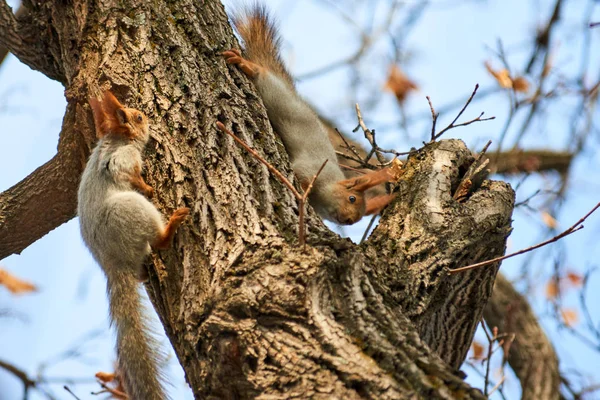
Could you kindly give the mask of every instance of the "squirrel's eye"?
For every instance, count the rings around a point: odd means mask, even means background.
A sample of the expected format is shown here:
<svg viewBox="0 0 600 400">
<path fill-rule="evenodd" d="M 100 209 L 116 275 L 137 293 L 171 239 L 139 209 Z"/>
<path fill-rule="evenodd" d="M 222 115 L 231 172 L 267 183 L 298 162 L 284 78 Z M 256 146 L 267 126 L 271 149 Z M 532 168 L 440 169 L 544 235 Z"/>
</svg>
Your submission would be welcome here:
<svg viewBox="0 0 600 400">
<path fill-rule="evenodd" d="M 137 120 L 139 123 L 143 122 L 143 116 L 140 114 L 137 115 Z"/>
<path fill-rule="evenodd" d="M 349 196 L 349 199 L 350 203 L 355 203 L 356 199 L 356 197 L 354 196 Z"/>
</svg>

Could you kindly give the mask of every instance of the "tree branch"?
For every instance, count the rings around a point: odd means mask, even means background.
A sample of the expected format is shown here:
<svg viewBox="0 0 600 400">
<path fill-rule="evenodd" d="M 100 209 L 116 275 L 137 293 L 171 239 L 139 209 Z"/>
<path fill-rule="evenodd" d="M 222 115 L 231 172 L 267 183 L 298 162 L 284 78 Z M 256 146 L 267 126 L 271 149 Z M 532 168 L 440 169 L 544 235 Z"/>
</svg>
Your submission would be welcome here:
<svg viewBox="0 0 600 400">
<path fill-rule="evenodd" d="M 514 333 L 516 337 L 509 352 L 504 356 L 520 381 L 523 399 L 546 399 L 551 400 L 559 398 L 560 379 L 558 361 L 557 356 L 551 343 L 544 332 L 530 306 L 527 299 L 522 296 L 502 274 L 497 274 L 493 294 L 484 311 L 484 317 L 488 326 L 497 326 L 502 333 Z"/>
<path fill-rule="evenodd" d="M 82 124 L 76 125 L 77 104 L 73 104 L 67 108 L 57 154 L 49 161 L 37 169 L 20 182 L 0 194 L 0 260 L 12 254 L 17 254 L 53 229 L 75 217 L 77 201 L 77 190 L 80 176 L 85 164 L 89 148 L 79 130 L 83 128 Z M 86 117 L 82 115 L 80 121 L 84 121 Z"/>
<path fill-rule="evenodd" d="M 5 46 L 0 46 L 0 65 L 3 63 L 9 52 L 9 49 Z M 25 14 L 25 8 L 21 5 L 13 16 L 17 19 L 21 17 Z M 0 27 L 0 43 L 2 42 L 1 37 L 3 36 L 2 31 L 3 27 Z M 0 4 L 0 12 L 2 11 L 3 5 Z M 6 26 L 8 27 L 4 27 L 4 29 L 10 29 L 10 27 Z M 4 13 L 2 13 L 1 16 L 4 16 Z"/>
<path fill-rule="evenodd" d="M 5 49 L 0 49 L 11 52 L 14 55 L 22 62 L 33 69 L 41 72 L 50 78 L 63 82 L 65 81 L 64 73 L 60 71 L 48 50 L 50 46 L 42 39 L 46 36 L 40 34 L 38 27 L 33 28 L 33 23 L 26 26 L 21 21 L 25 21 L 29 11 L 22 4 L 16 14 L 13 14 L 12 8 L 6 3 L 6 0 L 0 0 L 0 45 Z M 28 31 L 27 36 L 22 35 L 24 31 Z"/>
<path fill-rule="evenodd" d="M 455 274 L 499 262 L 503 260 L 532 251 L 557 241 L 583 228 L 582 223 L 593 213 L 600 207 L 600 203 L 597 203 L 587 214 L 570 227 L 561 233 L 548 240 L 510 254 L 462 267 L 450 270 L 450 274 Z"/>
<path fill-rule="evenodd" d="M 420 336 L 442 359 L 454 368 L 459 368 L 465 358 L 485 305 L 492 291 L 496 269 L 473 271 L 484 273 L 465 277 L 447 274 L 449 270 L 467 260 L 487 259 L 486 254 L 504 254 L 506 238 L 510 232 L 511 213 L 514 202 L 514 193 L 507 183 L 488 181 L 469 187 L 470 194 L 460 203 L 452 199 L 452 189 L 458 187 L 462 177 L 459 171 L 468 169 L 474 162 L 474 158 L 463 142 L 454 139 L 430 144 L 407 160 L 398 198 L 383 214 L 380 223 L 366 243 L 373 248 L 373 256 L 388 261 L 374 273 L 375 279 L 392 304 L 397 304 L 418 328 Z"/>
</svg>

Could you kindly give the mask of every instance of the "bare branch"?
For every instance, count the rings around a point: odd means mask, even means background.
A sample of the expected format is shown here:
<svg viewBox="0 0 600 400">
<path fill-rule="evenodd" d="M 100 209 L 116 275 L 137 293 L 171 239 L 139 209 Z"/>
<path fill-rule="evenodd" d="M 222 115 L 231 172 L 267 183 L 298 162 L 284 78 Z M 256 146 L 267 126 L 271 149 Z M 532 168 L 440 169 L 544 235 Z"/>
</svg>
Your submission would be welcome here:
<svg viewBox="0 0 600 400">
<path fill-rule="evenodd" d="M 302 196 L 296 189 L 290 181 L 279 171 L 274 167 L 259 154 L 253 149 L 224 126 L 225 125 L 220 122 L 215 123 L 219 129 L 231 137 L 239 144 L 245 149 L 255 158 L 268 168 L 270 172 L 274 175 L 292 192 L 296 199 L 301 200 Z"/>
<path fill-rule="evenodd" d="M 583 228 L 582 223 L 595 211 L 600 207 L 600 202 L 596 206 L 583 217 L 573 225 L 558 235 L 548 240 L 535 245 L 507 255 L 478 263 L 463 267 L 454 269 L 449 271 L 450 274 L 454 274 L 494 263 L 522 254 L 532 251 L 557 241 L 564 237 L 569 235 Z"/>
<path fill-rule="evenodd" d="M 217 127 L 223 132 L 230 136 L 245 149 L 255 158 L 268 168 L 270 172 L 274 175 L 293 193 L 299 204 L 299 225 L 298 238 L 300 246 L 305 246 L 305 222 L 304 213 L 306 201 L 315 182 L 318 177 L 329 160 L 327 160 L 323 163 L 308 185 L 303 194 L 300 194 L 289 180 L 279 171 L 261 156 L 253 149 L 224 126 L 221 122 L 217 122 Z"/>
<path fill-rule="evenodd" d="M 299 243 L 301 246 L 305 246 L 305 222 L 304 215 L 305 205 L 307 201 L 309 195 L 313 187 L 314 183 L 318 177 L 329 160 L 327 158 L 321 166 L 317 172 L 313 177 L 306 189 L 303 195 L 299 200 Z"/>
<path fill-rule="evenodd" d="M 26 391 L 30 388 L 36 386 L 37 382 L 29 378 L 29 377 L 25 371 L 21 369 L 6 361 L 0 360 L 0 367 L 9 372 L 17 378 L 22 382 L 24 386 L 24 390 Z"/>
<path fill-rule="evenodd" d="M 439 118 L 439 113 L 436 113 L 433 105 L 429 96 L 426 96 L 426 98 L 430 107 L 431 114 L 432 118 L 431 141 L 435 141 L 435 132 L 438 116 Z"/>
<path fill-rule="evenodd" d="M 518 338 L 514 342 L 507 340 L 504 347 L 503 364 L 508 363 L 520 382 L 522 391 L 522 399 L 559 399 L 560 380 L 558 359 L 555 351 L 532 309 L 527 298 L 520 294 L 508 280 L 501 273 L 496 276 L 492 297 L 484 309 L 484 317 L 488 326 L 497 326 L 501 334 L 510 332 Z M 504 348 L 510 344 L 510 352 Z"/>
<path fill-rule="evenodd" d="M 77 400 L 82 400 L 66 385 L 63 386 L 64 390 L 65 390 L 70 394 Z"/>
<path fill-rule="evenodd" d="M 365 158 L 365 163 L 368 163 L 373 155 L 375 154 L 380 164 L 384 164 L 386 161 L 382 154 L 378 151 L 379 149 L 376 142 L 375 135 L 375 131 L 372 131 L 366 127 L 358 104 L 357 102 L 355 106 L 358 122 L 358 126 L 352 131 L 355 132 L 360 128 L 362 129 L 365 137 L 371 146 L 371 150 Z"/>
<path fill-rule="evenodd" d="M 495 119 L 494 116 L 486 118 L 482 118 L 484 111 L 477 117 L 469 121 L 460 124 L 456 124 L 457 120 L 459 119 L 471 102 L 475 96 L 479 87 L 477 83 L 471 95 L 466 102 L 453 121 L 446 127 L 436 134 L 434 134 L 435 130 L 435 127 L 439 114 L 435 114 L 435 112 L 431 100 L 427 97 L 432 115 L 433 120 L 433 124 L 431 138 L 431 142 L 435 141 L 440 137 L 446 132 L 457 127 L 466 126 L 476 122 L 486 121 Z"/>
</svg>

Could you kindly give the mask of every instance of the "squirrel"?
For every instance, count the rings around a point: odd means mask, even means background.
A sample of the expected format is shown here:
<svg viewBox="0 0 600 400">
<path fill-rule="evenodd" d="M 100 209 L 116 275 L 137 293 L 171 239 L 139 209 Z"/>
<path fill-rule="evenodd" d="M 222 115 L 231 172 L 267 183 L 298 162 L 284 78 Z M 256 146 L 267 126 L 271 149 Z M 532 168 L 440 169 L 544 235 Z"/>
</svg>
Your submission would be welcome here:
<svg viewBox="0 0 600 400">
<path fill-rule="evenodd" d="M 141 112 L 132 108 L 125 108 L 110 91 L 105 91 L 100 100 L 92 98 L 89 102 L 93 113 L 98 142 L 91 154 L 81 178 L 78 193 L 78 213 L 82 237 L 94 258 L 101 266 L 106 276 L 112 324 L 116 325 L 118 366 L 129 398 L 136 400 L 162 400 L 168 398 L 160 382 L 161 375 L 159 364 L 160 353 L 158 344 L 148 331 L 146 319 L 137 283 L 148 278 L 142 262 L 151 251 L 151 246 L 157 249 L 165 249 L 169 247 L 176 230 L 189 213 L 189 208 L 178 208 L 165 225 L 159 211 L 145 196 L 152 197 L 154 191 L 144 181 L 141 175 L 142 163 L 141 153 L 149 138 L 149 125 L 147 117 Z"/>
<path fill-rule="evenodd" d="M 234 26 L 244 42 L 244 56 L 236 49 L 225 51 L 223 55 L 227 63 L 235 65 L 253 81 L 266 109 L 270 121 L 274 129 L 280 137 L 289 155 L 293 170 L 304 190 L 324 162 L 329 160 L 315 182 L 309 197 L 309 202 L 321 217 L 339 224 L 347 225 L 355 223 L 365 215 L 376 214 L 392 200 L 393 195 L 385 195 L 366 200 L 364 192 L 368 189 L 384 182 L 393 181 L 393 176 L 387 168 L 350 179 L 346 179 L 338 163 L 336 154 L 325 127 L 312 109 L 296 92 L 293 81 L 280 56 L 280 38 L 276 27 L 263 5 L 258 4 L 232 18 Z"/>
</svg>

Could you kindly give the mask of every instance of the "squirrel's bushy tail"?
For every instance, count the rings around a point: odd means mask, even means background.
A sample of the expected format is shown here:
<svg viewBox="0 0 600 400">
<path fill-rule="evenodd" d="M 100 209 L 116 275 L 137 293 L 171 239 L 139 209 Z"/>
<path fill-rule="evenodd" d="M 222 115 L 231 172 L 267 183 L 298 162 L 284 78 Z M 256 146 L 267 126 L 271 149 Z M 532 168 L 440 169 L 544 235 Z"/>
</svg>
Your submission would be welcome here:
<svg viewBox="0 0 600 400">
<path fill-rule="evenodd" d="M 241 37 L 244 43 L 244 55 L 251 61 L 261 65 L 282 78 L 291 85 L 294 86 L 293 79 L 287 70 L 280 55 L 280 51 L 281 39 L 275 22 L 268 12 L 264 4 L 256 3 L 233 15 L 232 20 L 237 31 Z"/>
<path fill-rule="evenodd" d="M 167 396 L 161 383 L 162 374 L 159 365 L 161 354 L 156 352 L 160 345 L 148 330 L 149 322 L 145 314 L 138 282 L 135 276 L 125 268 L 119 266 L 110 269 L 111 273 L 108 277 L 108 292 L 111 318 L 117 330 L 117 349 L 118 365 L 125 389 L 131 400 L 166 400 Z"/>
</svg>

